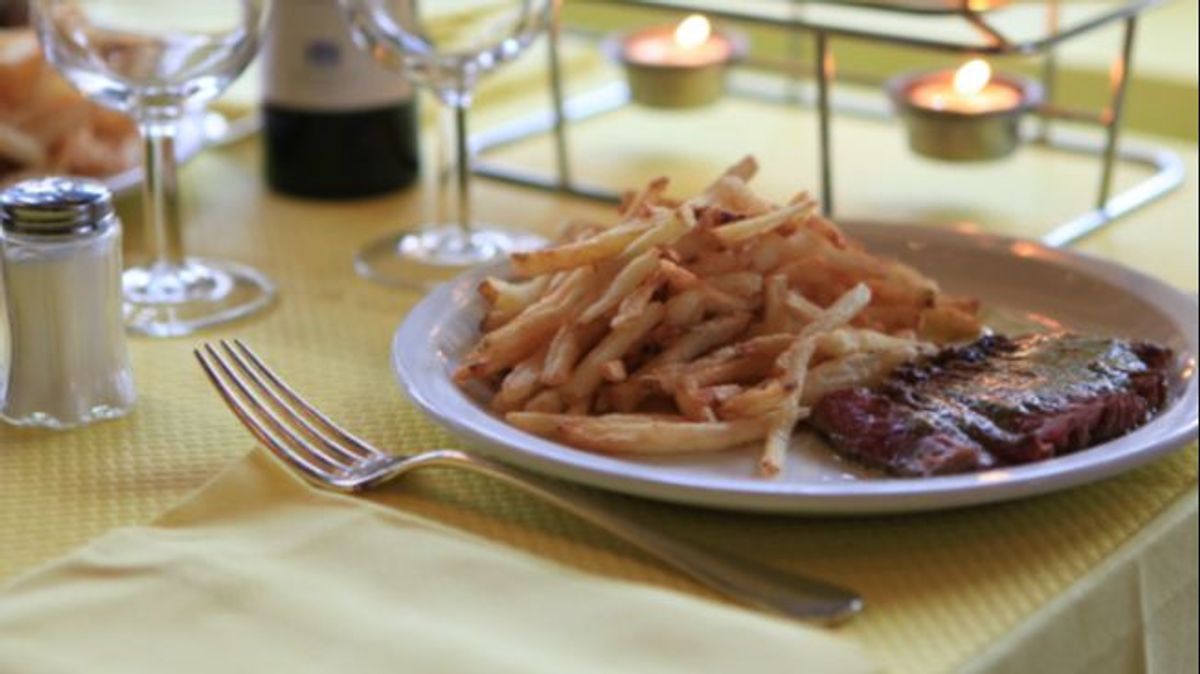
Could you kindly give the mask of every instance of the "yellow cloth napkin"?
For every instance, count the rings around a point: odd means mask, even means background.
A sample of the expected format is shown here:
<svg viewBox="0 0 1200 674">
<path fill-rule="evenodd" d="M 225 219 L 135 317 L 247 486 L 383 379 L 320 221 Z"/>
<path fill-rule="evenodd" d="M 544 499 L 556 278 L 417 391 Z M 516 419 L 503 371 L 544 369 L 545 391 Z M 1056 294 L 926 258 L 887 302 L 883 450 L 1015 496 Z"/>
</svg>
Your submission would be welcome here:
<svg viewBox="0 0 1200 674">
<path fill-rule="evenodd" d="M 830 632 L 649 587 L 590 576 L 430 524 L 410 515 L 363 500 L 317 492 L 295 481 L 268 457 L 257 452 L 240 461 L 188 501 L 152 526 L 117 529 L 70 555 L 14 582 L 0 596 L 0 672 L 7 674 L 76 673 L 221 672 L 773 672 L 861 673 L 875 670 L 848 639 Z"/>
</svg>

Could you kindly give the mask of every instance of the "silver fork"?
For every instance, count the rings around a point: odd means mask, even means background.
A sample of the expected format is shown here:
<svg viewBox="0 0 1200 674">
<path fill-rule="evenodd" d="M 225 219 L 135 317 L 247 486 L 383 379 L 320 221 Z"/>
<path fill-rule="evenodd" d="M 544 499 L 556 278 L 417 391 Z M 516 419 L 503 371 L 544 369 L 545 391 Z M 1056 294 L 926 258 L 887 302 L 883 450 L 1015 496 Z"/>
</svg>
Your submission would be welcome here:
<svg viewBox="0 0 1200 674">
<path fill-rule="evenodd" d="M 194 350 L 196 358 L 234 415 L 279 459 L 297 469 L 314 485 L 342 492 L 357 492 L 370 489 L 421 467 L 437 466 L 461 468 L 493 477 L 594 524 L 713 589 L 743 603 L 797 619 L 833 623 L 847 618 L 862 610 L 863 600 L 850 590 L 763 565 L 687 541 L 674 538 L 616 514 L 587 493 L 464 451 L 443 449 L 402 456 L 387 454 L 349 433 L 303 399 L 240 340 L 220 340 L 219 347 L 207 342 Z"/>
</svg>

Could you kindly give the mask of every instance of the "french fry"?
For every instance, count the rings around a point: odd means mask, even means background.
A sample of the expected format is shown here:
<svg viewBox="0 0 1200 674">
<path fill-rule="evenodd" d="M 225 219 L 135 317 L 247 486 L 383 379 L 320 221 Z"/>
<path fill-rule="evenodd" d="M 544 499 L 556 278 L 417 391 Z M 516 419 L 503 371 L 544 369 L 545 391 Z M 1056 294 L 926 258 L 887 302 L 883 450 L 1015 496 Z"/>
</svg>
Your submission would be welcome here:
<svg viewBox="0 0 1200 674">
<path fill-rule="evenodd" d="M 799 293 L 794 291 L 788 291 L 786 295 L 785 306 L 790 313 L 806 322 L 811 321 L 821 314 L 822 309 Z"/>
<path fill-rule="evenodd" d="M 646 366 L 650 368 L 678 362 L 689 361 L 721 344 L 726 343 L 745 330 L 751 318 L 750 313 L 736 313 L 715 318 L 695 326 L 656 356 Z"/>
<path fill-rule="evenodd" d="M 654 224 L 626 246 L 619 255 L 620 259 L 632 259 L 657 246 L 667 246 L 687 234 L 695 225 L 695 218 L 689 209 L 679 209 L 673 212 L 665 210 L 652 214 Z"/>
<path fill-rule="evenodd" d="M 702 294 L 707 305 L 719 311 L 745 311 L 751 309 L 752 305 L 748 300 L 720 290 L 691 272 L 663 258 L 659 264 L 662 271 L 669 284 L 677 291 L 696 289 Z"/>
<path fill-rule="evenodd" d="M 492 308 L 507 312 L 517 313 L 536 301 L 548 288 L 550 280 L 550 275 L 545 275 L 523 282 L 512 282 L 494 277 L 488 277 L 479 285 L 479 293 L 486 298 Z"/>
<path fill-rule="evenodd" d="M 617 310 L 609 325 L 614 329 L 619 328 L 629 322 L 634 320 L 644 312 L 646 307 L 650 302 L 660 286 L 660 281 L 656 276 L 646 280 L 636 289 L 622 300 Z"/>
<path fill-rule="evenodd" d="M 690 363 L 675 363 L 661 368 L 667 372 L 685 370 L 697 372 L 745 358 L 764 358 L 773 360 L 791 345 L 795 337 L 790 334 L 774 334 L 754 337 L 722 347 Z"/>
<path fill-rule="evenodd" d="M 688 379 L 695 381 L 698 386 L 709 386 L 736 383 L 753 383 L 761 380 L 770 374 L 774 359 L 768 354 L 742 356 L 731 360 L 702 367 L 690 367 L 685 371 Z"/>
<path fill-rule="evenodd" d="M 816 404 L 822 397 L 834 391 L 862 386 L 875 386 L 898 366 L 915 358 L 920 353 L 914 344 L 912 348 L 854 353 L 830 360 L 813 367 L 809 372 L 800 401 L 802 405 L 811 406 Z"/>
<path fill-rule="evenodd" d="M 581 448 L 608 453 L 639 453 L 666 454 L 722 451 L 746 444 L 762 438 L 766 424 L 760 419 L 745 419 L 723 422 L 693 422 L 680 417 L 658 417 L 646 415 L 613 414 L 600 416 L 578 416 L 543 414 L 530 412 L 510 412 L 506 417 L 507 421 L 515 426 L 533 434 Z"/>
<path fill-rule="evenodd" d="M 768 477 L 777 475 L 782 469 L 786 452 L 795 425 L 806 415 L 806 411 L 799 403 L 809 363 L 815 351 L 815 337 L 809 336 L 800 338 L 794 347 L 785 352 L 781 359 L 785 359 L 786 372 L 782 378 L 782 385 L 785 395 L 775 410 L 768 415 L 770 421 L 767 429 L 766 440 L 759 462 L 760 473 Z"/>
<path fill-rule="evenodd" d="M 801 407 L 800 402 L 810 362 L 816 350 L 817 338 L 823 333 L 837 328 L 853 319 L 871 301 L 871 292 L 865 284 L 860 283 L 845 293 L 820 315 L 802 329 L 794 344 L 779 357 L 778 362 L 783 371 L 781 380 L 786 396 L 776 411 L 772 413 L 763 452 L 759 462 L 760 472 L 767 476 L 777 475 L 781 470 L 792 431 L 800 419 L 807 415 L 807 408 Z"/>
<path fill-rule="evenodd" d="M 579 241 L 611 228 L 606 223 L 587 219 L 577 219 L 569 219 L 564 225 L 557 236 L 554 241 L 557 245 Z"/>
<path fill-rule="evenodd" d="M 709 187 L 706 193 L 708 204 L 724 211 L 747 216 L 755 216 L 771 210 L 772 206 L 769 202 L 759 197 L 750 189 L 746 181 L 735 175 L 723 175 Z"/>
<path fill-rule="evenodd" d="M 638 318 L 610 331 L 583 359 L 575 369 L 569 381 L 562 387 L 561 392 L 569 405 L 576 401 L 590 397 L 603 380 L 602 366 L 612 360 L 621 358 L 632 346 L 649 332 L 661 320 L 664 310 L 662 303 L 653 301 Z"/>
<path fill-rule="evenodd" d="M 0 158 L 18 165 L 31 166 L 39 166 L 45 164 L 47 160 L 46 150 L 37 139 L 14 126 L 0 123 Z"/>
<path fill-rule="evenodd" d="M 755 157 L 748 155 L 729 167 L 711 184 L 706 188 L 703 194 L 708 195 L 712 193 L 718 184 L 720 184 L 725 178 L 734 177 L 739 179 L 744 183 L 749 183 L 757 173 L 759 167 Z"/>
<path fill-rule="evenodd" d="M 593 321 L 611 309 L 615 307 L 658 269 L 658 264 L 661 254 L 657 249 L 648 249 L 624 266 L 599 298 L 583 311 L 579 316 L 577 320 L 584 323 Z"/>
<path fill-rule="evenodd" d="M 705 309 L 704 295 L 697 289 L 689 289 L 674 295 L 666 304 L 666 320 L 667 324 L 679 327 L 685 327 L 697 323 L 702 320 Z"/>
<path fill-rule="evenodd" d="M 973 339 L 980 334 L 982 327 L 976 316 L 963 310 L 959 307 L 944 305 L 922 310 L 917 323 L 918 334 L 923 338 L 938 343 L 948 343 Z"/>
<path fill-rule="evenodd" d="M 849 328 L 840 328 L 821 335 L 817 343 L 817 353 L 819 357 L 833 359 L 861 352 L 892 352 L 896 351 L 910 353 L 914 356 L 929 353 L 934 349 L 932 345 L 889 335 L 872 330 Z"/>
<path fill-rule="evenodd" d="M 645 207 L 653 205 L 664 192 L 669 185 L 669 178 L 662 176 L 650 181 L 640 190 L 631 195 L 628 203 L 622 204 L 620 211 L 621 215 L 627 219 L 641 216 Z"/>
<path fill-rule="evenodd" d="M 491 408 L 500 413 L 521 409 L 527 400 L 535 394 L 540 386 L 539 379 L 545 358 L 546 349 L 542 349 L 513 368 L 503 379 L 498 391 L 491 401 Z"/>
<path fill-rule="evenodd" d="M 742 259 L 747 266 L 754 271 L 764 274 L 771 272 L 781 265 L 785 257 L 786 239 L 771 233 L 758 238 L 755 245 L 750 246 L 742 255 Z"/>
<path fill-rule="evenodd" d="M 785 274 L 772 274 L 765 279 L 763 286 L 763 306 L 762 319 L 754 330 L 759 334 L 766 334 L 788 332 L 792 322 L 789 315 L 787 306 L 788 286 L 788 280 Z"/>
<path fill-rule="evenodd" d="M 711 406 L 712 401 L 705 396 L 702 390 L 688 379 L 675 390 L 673 398 L 676 405 L 685 418 L 695 421 L 717 421 L 717 417 Z"/>
<path fill-rule="evenodd" d="M 590 394 L 586 396 L 572 400 L 566 401 L 567 407 L 566 414 L 573 416 L 587 416 L 591 411 L 594 398 Z"/>
<path fill-rule="evenodd" d="M 603 320 L 598 319 L 590 323 L 566 322 L 561 325 L 549 345 L 540 377 L 541 383 L 547 386 L 560 386 L 568 381 L 578 360 L 603 337 L 606 327 Z"/>
<path fill-rule="evenodd" d="M 806 202 L 767 212 L 760 215 L 740 220 L 713 230 L 713 234 L 724 243 L 728 245 L 744 241 L 766 233 L 793 221 L 802 221 L 815 211 L 815 202 Z"/>
<path fill-rule="evenodd" d="M 573 304 L 577 303 L 589 293 L 595 280 L 595 271 L 588 266 L 577 270 L 553 292 L 543 297 L 511 321 L 484 336 L 472 351 L 465 356 L 453 376 L 456 382 L 462 383 L 470 379 L 487 377 L 512 366 L 539 348 L 540 343 L 554 334 L 563 321 L 563 316 Z"/>
<path fill-rule="evenodd" d="M 641 220 L 634 220 L 579 241 L 534 251 L 513 253 L 510 257 L 511 264 L 515 272 L 524 277 L 531 277 L 555 271 L 579 268 L 617 255 L 630 243 L 635 240 L 655 224 Z"/>
<path fill-rule="evenodd" d="M 627 377 L 627 372 L 623 361 L 619 359 L 614 359 L 601 365 L 600 369 L 603 379 L 609 382 L 616 383 L 624 381 Z"/>
<path fill-rule="evenodd" d="M 744 390 L 734 396 L 720 402 L 717 408 L 718 416 L 723 419 L 744 418 L 756 418 L 768 416 L 781 405 L 786 395 L 783 385 L 777 380 L 769 380 L 754 388 Z"/>
<path fill-rule="evenodd" d="M 752 271 L 735 271 L 715 276 L 708 281 L 716 289 L 730 294 L 742 297 L 749 297 L 762 293 L 764 283 L 762 274 Z"/>
<path fill-rule="evenodd" d="M 561 397 L 557 391 L 553 389 L 544 389 L 531 397 L 525 404 L 523 409 L 526 411 L 548 413 L 555 414 L 560 413 L 565 409 L 565 405 Z"/>
<path fill-rule="evenodd" d="M 743 262 L 734 250 L 726 249 L 708 249 L 698 253 L 695 260 L 687 264 L 687 269 L 692 273 L 700 277 L 710 278 L 722 274 L 735 273 L 744 267 Z"/>
</svg>

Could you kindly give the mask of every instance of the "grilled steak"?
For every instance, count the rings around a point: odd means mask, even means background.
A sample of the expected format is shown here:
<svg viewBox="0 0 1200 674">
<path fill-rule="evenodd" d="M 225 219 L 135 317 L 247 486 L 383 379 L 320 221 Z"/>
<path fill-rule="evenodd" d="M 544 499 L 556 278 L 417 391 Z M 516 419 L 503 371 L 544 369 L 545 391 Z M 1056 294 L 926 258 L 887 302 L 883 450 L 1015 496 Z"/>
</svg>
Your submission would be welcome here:
<svg viewBox="0 0 1200 674">
<path fill-rule="evenodd" d="M 876 389 L 854 388 L 828 394 L 814 407 L 812 421 L 842 455 L 899 475 L 923 476 L 980 470 L 998 465 L 1027 463 L 1078 450 L 1117 437 L 1146 422 L 1164 402 L 1171 351 L 1154 345 L 1063 333 L 1015 337 L 987 336 L 965 346 L 947 348 L 934 355 L 899 367 Z"/>
</svg>

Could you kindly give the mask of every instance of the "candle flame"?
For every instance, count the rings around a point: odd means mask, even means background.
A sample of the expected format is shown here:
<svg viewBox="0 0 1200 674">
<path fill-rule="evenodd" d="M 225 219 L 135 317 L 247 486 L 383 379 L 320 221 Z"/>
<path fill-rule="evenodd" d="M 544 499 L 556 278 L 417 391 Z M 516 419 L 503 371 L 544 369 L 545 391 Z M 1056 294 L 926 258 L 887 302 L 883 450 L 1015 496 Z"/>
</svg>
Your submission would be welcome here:
<svg viewBox="0 0 1200 674">
<path fill-rule="evenodd" d="M 991 67 L 984 59 L 974 59 L 962 65 L 955 73 L 953 80 L 953 85 L 956 92 L 963 95 L 972 95 L 980 93 L 991 79 Z"/>
<path fill-rule="evenodd" d="M 707 18 L 699 14 L 693 14 L 684 19 L 677 27 L 674 33 L 674 39 L 677 45 L 686 49 L 694 48 L 704 43 L 709 39 L 711 32 L 711 24 Z"/>
<path fill-rule="evenodd" d="M 826 52 L 823 64 L 823 69 L 825 77 L 831 80 L 835 78 L 837 73 L 837 61 L 834 52 L 831 50 Z"/>
</svg>

